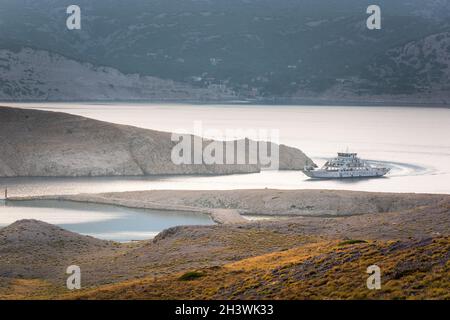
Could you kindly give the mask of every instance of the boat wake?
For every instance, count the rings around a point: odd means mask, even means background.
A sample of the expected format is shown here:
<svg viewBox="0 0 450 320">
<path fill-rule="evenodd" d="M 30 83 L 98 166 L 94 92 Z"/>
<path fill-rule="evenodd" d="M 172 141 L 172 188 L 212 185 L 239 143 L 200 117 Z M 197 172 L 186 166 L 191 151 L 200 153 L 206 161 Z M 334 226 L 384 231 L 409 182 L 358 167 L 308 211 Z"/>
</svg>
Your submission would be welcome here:
<svg viewBox="0 0 450 320">
<path fill-rule="evenodd" d="M 371 160 L 367 160 L 368 163 L 375 166 L 383 166 L 391 168 L 390 174 L 386 177 L 389 177 L 415 176 L 428 175 L 435 173 L 437 171 L 433 168 L 428 168 L 414 164 L 407 163 L 401 162 L 379 161 Z"/>
</svg>

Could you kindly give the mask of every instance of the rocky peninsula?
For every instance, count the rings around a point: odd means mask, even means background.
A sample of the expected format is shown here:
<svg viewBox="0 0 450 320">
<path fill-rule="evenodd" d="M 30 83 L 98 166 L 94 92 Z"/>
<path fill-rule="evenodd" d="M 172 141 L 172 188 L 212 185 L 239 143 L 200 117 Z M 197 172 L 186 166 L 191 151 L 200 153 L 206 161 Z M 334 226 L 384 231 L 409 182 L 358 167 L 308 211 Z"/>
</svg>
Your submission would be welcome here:
<svg viewBox="0 0 450 320">
<path fill-rule="evenodd" d="M 208 164 L 204 162 L 197 164 L 175 164 L 170 157 L 176 143 L 172 139 L 172 133 L 144 129 L 128 126 L 109 123 L 64 113 L 4 107 L 0 107 L 0 177 L 71 177 L 94 176 L 124 176 L 205 174 L 217 175 L 259 172 L 263 167 L 259 160 L 254 163 L 247 161 L 243 164 Z M 313 161 L 301 151 L 284 145 L 279 145 L 279 170 L 300 170 L 306 165 L 312 165 Z M 192 135 L 192 141 L 200 139 L 205 149 L 211 142 Z M 243 143 L 247 146 L 252 142 L 247 139 Z M 245 157 L 249 158 L 247 147 Z M 225 145 L 225 142 L 216 142 L 220 144 Z M 274 144 L 269 144 L 271 149 Z M 235 140 L 234 145 L 239 143 Z"/>
</svg>

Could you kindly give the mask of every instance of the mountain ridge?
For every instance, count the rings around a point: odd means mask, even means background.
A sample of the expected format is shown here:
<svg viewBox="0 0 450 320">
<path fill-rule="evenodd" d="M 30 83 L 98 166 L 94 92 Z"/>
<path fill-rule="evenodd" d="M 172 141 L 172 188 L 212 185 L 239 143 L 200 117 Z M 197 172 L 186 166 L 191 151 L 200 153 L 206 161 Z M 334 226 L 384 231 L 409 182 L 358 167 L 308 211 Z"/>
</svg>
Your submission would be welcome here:
<svg viewBox="0 0 450 320">
<path fill-rule="evenodd" d="M 91 2 L 80 0 L 79 5 L 82 9 L 82 30 L 68 31 L 65 26 L 67 1 L 49 1 L 7 0 L 0 5 L 0 48 L 19 51 L 26 47 L 61 55 L 70 60 L 87 62 L 100 69 L 103 65 L 123 75 L 138 75 L 142 78 L 150 77 L 155 81 L 135 83 L 139 90 L 128 90 L 125 99 L 120 97 L 121 80 L 128 76 L 115 77 L 113 82 L 118 81 L 117 94 L 93 73 L 89 76 L 97 85 L 97 97 L 88 89 L 76 96 L 66 89 L 59 100 L 165 100 L 166 86 L 152 91 L 152 82 L 174 87 L 188 91 L 168 94 L 169 99 L 201 100 L 205 101 L 242 100 L 267 102 L 285 100 L 290 103 L 304 99 L 341 103 L 347 101 L 373 103 L 406 103 L 418 101 L 422 104 L 449 104 L 447 77 L 437 77 L 436 73 L 442 66 L 442 60 L 434 58 L 432 46 L 423 50 L 423 67 L 430 64 L 431 68 L 420 68 L 408 63 L 409 56 L 400 57 L 391 54 L 410 44 L 433 40 L 437 44 L 448 44 L 450 2 L 446 0 L 396 2 L 385 0 L 377 1 L 382 11 L 382 30 L 370 30 L 366 28 L 366 9 L 372 3 L 368 0 L 323 1 L 263 0 L 198 1 L 184 0 L 153 1 L 133 0 L 125 4 L 117 0 Z M 41 96 L 25 83 L 22 89 L 30 92 L 29 100 L 46 100 L 47 91 Z M 59 84 L 52 76 L 44 74 L 34 80 Z M 1 100 L 21 99 L 20 95 L 2 93 Z M 11 79 L 0 74 L 3 88 L 10 85 Z M 378 70 L 387 71 L 387 77 L 380 76 Z M 445 40 L 439 39 L 439 35 L 445 35 Z M 102 96 L 103 90 L 111 95 Z M 28 79 L 25 73 L 20 80 Z"/>
</svg>

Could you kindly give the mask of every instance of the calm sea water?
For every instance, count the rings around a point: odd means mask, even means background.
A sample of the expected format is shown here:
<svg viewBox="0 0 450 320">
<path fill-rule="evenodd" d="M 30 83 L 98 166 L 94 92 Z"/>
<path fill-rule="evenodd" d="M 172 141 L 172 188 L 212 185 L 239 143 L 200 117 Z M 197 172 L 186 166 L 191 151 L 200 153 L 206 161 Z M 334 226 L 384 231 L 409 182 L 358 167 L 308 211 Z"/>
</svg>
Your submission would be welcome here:
<svg viewBox="0 0 450 320">
<path fill-rule="evenodd" d="M 280 142 L 301 149 L 320 165 L 339 151 L 350 150 L 358 153 L 362 158 L 392 166 L 392 173 L 385 178 L 364 180 L 326 181 L 311 181 L 300 172 L 291 171 L 217 177 L 143 177 L 54 179 L 28 178 L 0 179 L 0 187 L 8 186 L 10 195 L 69 194 L 73 193 L 165 189 L 248 189 L 267 188 L 290 189 L 335 189 L 369 191 L 432 193 L 450 193 L 450 109 L 393 107 L 340 107 L 294 106 L 210 105 L 116 104 L 13 104 L 22 107 L 65 112 L 111 122 L 158 130 L 194 133 L 194 121 L 201 121 L 205 130 L 212 129 L 224 131 L 228 129 L 277 129 L 280 133 Z M 209 138 L 221 138 L 210 134 Z"/>
<path fill-rule="evenodd" d="M 179 212 L 135 209 L 104 205 L 89 204 L 64 201 L 30 201 L 8 202 L 6 206 L 0 204 L 0 228 L 22 219 L 36 219 L 57 225 L 68 230 L 102 239 L 124 242 L 135 240 L 151 239 L 162 230 L 179 225 L 209 225 L 214 224 L 209 216 L 201 214 Z"/>
</svg>

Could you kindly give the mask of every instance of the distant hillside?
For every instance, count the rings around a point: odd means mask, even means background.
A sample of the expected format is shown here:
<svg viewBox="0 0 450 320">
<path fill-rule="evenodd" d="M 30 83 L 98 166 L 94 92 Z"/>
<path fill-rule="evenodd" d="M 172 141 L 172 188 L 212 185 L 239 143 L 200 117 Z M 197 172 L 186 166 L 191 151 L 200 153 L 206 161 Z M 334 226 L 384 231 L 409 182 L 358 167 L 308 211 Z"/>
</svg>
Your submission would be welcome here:
<svg viewBox="0 0 450 320">
<path fill-rule="evenodd" d="M 82 10 L 82 30 L 69 32 L 65 26 L 67 6 L 73 3 L 68 0 L 5 0 L 0 3 L 0 47 L 6 51 L 0 51 L 0 100 L 126 100 L 135 99 L 170 100 L 183 99 L 217 101 L 244 99 L 255 99 L 259 101 L 299 101 L 306 99 L 328 103 L 338 103 L 347 101 L 371 103 L 425 103 L 450 104 L 450 96 L 448 84 L 450 15 L 450 0 L 376 1 L 382 10 L 382 29 L 374 31 L 366 29 L 366 8 L 374 2 L 367 0 L 303 0 L 211 0 L 207 1 L 185 0 L 131 0 L 126 2 L 117 0 L 77 1 Z"/>
<path fill-rule="evenodd" d="M 423 104 L 429 103 L 446 104 L 450 103 L 450 31 L 427 36 L 416 41 L 412 41 L 404 45 L 390 49 L 375 59 L 364 69 L 364 77 L 341 80 L 340 84 L 336 85 L 323 94 L 323 97 L 362 101 L 369 98 L 373 101 L 392 101 Z"/>
<path fill-rule="evenodd" d="M 88 63 L 82 63 L 68 59 L 58 54 L 25 48 L 17 52 L 6 50 L 0 50 L 0 100 L 7 101 L 19 101 L 36 100 L 53 101 L 70 100 L 74 101 L 89 100 L 113 101 L 118 100 L 156 100 L 160 101 L 169 100 L 197 100 L 220 101 L 237 99 L 236 95 L 225 87 L 211 85 L 205 88 L 195 87 L 191 85 L 137 74 L 130 74 L 126 75 L 114 68 L 98 67 Z"/>
<path fill-rule="evenodd" d="M 209 165 L 204 163 L 191 165 L 187 164 L 179 165 L 174 164 L 171 158 L 171 152 L 176 143 L 171 140 L 171 133 L 155 131 L 108 123 L 77 116 L 61 113 L 0 107 L 0 177 L 23 176 L 102 176 L 176 174 L 224 174 L 257 172 L 261 171 L 261 165 L 251 163 L 239 165 L 229 164 L 223 165 L 217 164 Z M 289 169 L 298 170 L 313 162 L 300 150 L 280 145 L 280 169 Z M 204 140 L 204 146 L 212 142 Z"/>
</svg>

